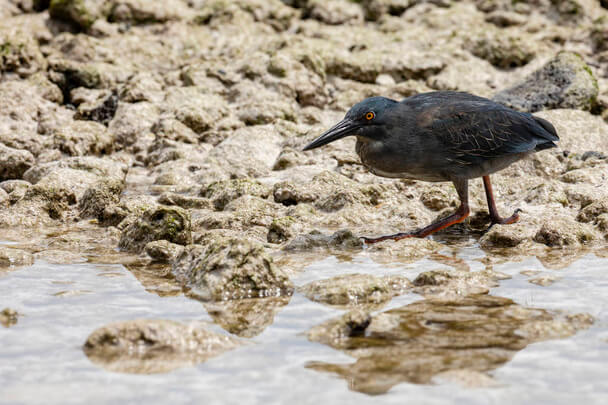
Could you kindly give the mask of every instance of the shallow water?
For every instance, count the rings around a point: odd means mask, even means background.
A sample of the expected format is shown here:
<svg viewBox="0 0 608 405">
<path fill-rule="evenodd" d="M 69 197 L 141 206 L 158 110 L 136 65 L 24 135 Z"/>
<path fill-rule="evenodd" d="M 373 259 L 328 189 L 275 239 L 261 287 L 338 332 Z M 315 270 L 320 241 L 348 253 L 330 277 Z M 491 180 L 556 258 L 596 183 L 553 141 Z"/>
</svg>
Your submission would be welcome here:
<svg viewBox="0 0 608 405">
<path fill-rule="evenodd" d="M 489 373 L 499 385 L 489 388 L 466 388 L 453 383 L 441 382 L 430 385 L 400 383 L 382 396 L 371 396 L 350 390 L 348 381 L 329 373 L 319 372 L 306 367 L 310 362 L 349 364 L 355 360 L 340 351 L 307 340 L 306 332 L 312 327 L 345 312 L 313 302 L 296 292 L 286 306 L 279 306 L 271 324 L 258 335 L 246 340 L 251 343 L 192 367 L 185 367 L 164 374 L 138 375 L 109 372 L 91 362 L 82 351 L 82 345 L 93 330 L 109 322 L 142 318 L 161 318 L 185 322 L 204 321 L 214 331 L 225 333 L 211 318 L 203 304 L 180 295 L 163 297 L 146 291 L 135 276 L 122 265 L 79 264 L 61 265 L 38 261 L 32 266 L 0 274 L 0 309 L 10 307 L 22 314 L 14 326 L 0 328 L 0 404 L 43 403 L 47 404 L 122 403 L 176 404 L 197 402 L 214 403 L 366 403 L 443 403 L 447 402 L 530 404 L 564 404 L 582 400 L 589 404 L 608 404 L 608 259 L 589 254 L 558 270 L 548 269 L 535 258 L 495 265 L 493 269 L 513 276 L 491 291 L 492 295 L 509 298 L 523 306 L 576 313 L 587 312 L 596 319 L 593 325 L 569 338 L 531 344 L 517 353 L 510 361 Z M 418 273 L 431 269 L 448 268 L 443 260 L 423 259 L 412 264 L 386 266 L 373 262 L 363 252 L 346 261 L 331 257 L 318 261 L 293 277 L 296 285 L 345 273 L 402 274 L 413 280 Z M 455 250 L 456 257 L 476 272 L 485 267 L 480 261 L 485 255 L 473 242 Z M 551 275 L 559 277 L 553 284 L 544 287 L 529 283 L 522 270 L 540 271 L 534 276 Z M 400 307 L 421 299 L 418 295 L 410 293 L 397 297 L 380 311 Z"/>
</svg>

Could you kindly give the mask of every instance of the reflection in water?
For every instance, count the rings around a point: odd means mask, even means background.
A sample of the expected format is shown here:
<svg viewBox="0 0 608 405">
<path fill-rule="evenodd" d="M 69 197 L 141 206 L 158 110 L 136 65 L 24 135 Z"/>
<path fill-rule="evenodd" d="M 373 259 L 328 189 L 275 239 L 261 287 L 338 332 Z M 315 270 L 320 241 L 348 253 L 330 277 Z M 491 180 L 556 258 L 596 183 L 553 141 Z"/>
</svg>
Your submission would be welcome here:
<svg viewBox="0 0 608 405">
<path fill-rule="evenodd" d="M 469 370 L 475 372 L 487 372 L 495 369 L 508 361 L 519 351 L 531 343 L 543 340 L 568 337 L 592 324 L 592 318 L 585 314 L 570 316 L 541 309 L 525 308 L 506 298 L 483 295 L 476 295 L 454 300 L 426 299 L 376 315 L 358 328 L 353 323 L 353 315 L 349 314 L 315 327 L 309 331 L 309 339 L 343 351 L 358 360 L 352 364 L 332 364 L 320 362 L 309 362 L 306 367 L 315 370 L 334 373 L 347 380 L 352 390 L 370 394 L 386 393 L 394 385 L 404 382 L 423 384 L 430 383 L 436 374 L 456 370 Z"/>
<path fill-rule="evenodd" d="M 215 322 L 225 330 L 235 335 L 248 338 L 256 336 L 263 332 L 267 327 L 273 323 L 275 314 L 288 304 L 291 297 L 279 297 L 257 298 L 205 303 L 204 305 L 208 312 Z"/>
<path fill-rule="evenodd" d="M 125 264 L 125 266 L 138 280 L 147 291 L 158 295 L 162 297 L 175 296 L 182 294 L 182 287 L 175 281 L 171 271 L 171 265 L 150 263 L 147 261 L 142 261 L 142 263 L 135 263 Z"/>
</svg>

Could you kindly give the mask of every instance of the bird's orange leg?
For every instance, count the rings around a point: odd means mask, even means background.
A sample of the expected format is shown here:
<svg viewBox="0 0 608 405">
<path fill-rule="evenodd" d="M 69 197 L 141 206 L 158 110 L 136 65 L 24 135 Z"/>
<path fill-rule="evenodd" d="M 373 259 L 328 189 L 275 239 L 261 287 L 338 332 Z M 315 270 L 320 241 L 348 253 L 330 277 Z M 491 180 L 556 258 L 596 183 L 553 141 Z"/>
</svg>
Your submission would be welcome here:
<svg viewBox="0 0 608 405">
<path fill-rule="evenodd" d="M 409 233 L 400 233 L 373 238 L 361 237 L 366 244 L 371 244 L 376 243 L 390 239 L 396 241 L 403 239 L 412 237 L 423 238 L 442 229 L 446 228 L 454 224 L 462 222 L 468 217 L 470 212 L 468 204 L 468 184 L 467 180 L 461 180 L 457 181 L 453 181 L 461 201 L 461 204 L 456 212 L 443 219 L 429 225 L 419 230 Z"/>
<path fill-rule="evenodd" d="M 488 175 L 483 176 L 483 181 L 486 194 L 489 211 L 490 216 L 492 225 L 497 224 L 511 224 L 517 222 L 519 219 L 518 211 L 519 213 L 521 209 L 516 209 L 514 213 L 510 217 L 506 218 L 502 218 L 498 213 L 495 203 L 492 186 Z"/>
</svg>

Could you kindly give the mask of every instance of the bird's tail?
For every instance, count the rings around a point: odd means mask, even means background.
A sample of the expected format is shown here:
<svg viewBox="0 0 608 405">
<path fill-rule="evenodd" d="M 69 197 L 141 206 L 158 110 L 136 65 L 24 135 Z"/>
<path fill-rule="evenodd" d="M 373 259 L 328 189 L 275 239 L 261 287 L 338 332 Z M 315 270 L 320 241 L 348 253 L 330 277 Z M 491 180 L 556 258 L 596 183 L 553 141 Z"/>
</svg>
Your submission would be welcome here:
<svg viewBox="0 0 608 405">
<path fill-rule="evenodd" d="M 559 137 L 555 128 L 550 122 L 542 118 L 536 116 L 532 116 L 535 122 L 541 126 L 550 136 L 542 136 L 548 140 L 553 141 L 558 141 Z"/>
</svg>

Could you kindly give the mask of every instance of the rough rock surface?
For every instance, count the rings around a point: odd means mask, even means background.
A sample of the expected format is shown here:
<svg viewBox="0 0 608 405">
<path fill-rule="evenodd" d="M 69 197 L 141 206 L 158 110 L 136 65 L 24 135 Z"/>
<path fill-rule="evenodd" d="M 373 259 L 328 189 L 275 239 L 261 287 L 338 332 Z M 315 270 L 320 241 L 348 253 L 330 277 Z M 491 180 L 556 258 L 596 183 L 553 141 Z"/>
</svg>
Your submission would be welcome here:
<svg viewBox="0 0 608 405">
<path fill-rule="evenodd" d="M 203 300 L 212 301 L 272 296 L 291 295 L 294 287 L 282 270 L 275 266 L 261 244 L 246 239 L 217 237 L 211 240 L 205 245 L 193 245 L 187 246 L 183 253 L 178 256 L 173 265 L 173 273 L 178 281 L 191 290 L 194 295 Z"/>
<path fill-rule="evenodd" d="M 19 249 L 2 245 L 2 254 L 28 266 L 34 258 L 59 263 L 93 262 L 125 264 L 147 291 L 161 295 L 187 294 L 200 299 L 216 324 L 229 332 L 244 337 L 258 336 L 288 303 L 294 285 L 288 280 L 323 258 L 357 266 L 370 261 L 381 269 L 425 262 L 417 274 L 404 273 L 412 282 L 405 291 L 438 301 L 430 309 L 462 310 L 455 302 L 467 295 L 486 293 L 506 277 L 492 269 L 493 264 L 535 257 L 548 268 L 560 268 L 588 253 L 604 254 L 608 242 L 607 179 L 608 163 L 608 8 L 596 0 L 550 1 L 282 0 L 54 0 L 50 1 L 0 0 L 0 238 L 19 243 Z M 360 238 L 416 229 L 452 212 L 459 202 L 452 184 L 381 178 L 368 173 L 356 155 L 353 137 L 304 153 L 302 147 L 339 120 L 351 106 L 365 98 L 379 95 L 397 99 L 433 90 L 469 91 L 533 113 L 553 123 L 560 137 L 559 147 L 540 152 L 491 176 L 498 208 L 503 216 L 521 207 L 518 224 L 490 226 L 483 186 L 477 179 L 470 181 L 471 218 L 428 238 L 364 246 Z M 332 275 L 330 281 L 313 281 L 303 288 L 311 298 L 330 305 L 356 306 L 344 324 L 362 340 L 379 315 L 370 314 L 397 293 L 380 273 L 377 277 Z M 442 379 L 491 383 L 485 366 L 443 371 L 424 365 L 420 382 Z M 484 269 L 472 271 L 457 252 L 478 247 Z M 412 370 L 407 367 L 385 381 L 401 381 Z M 513 304 L 499 304 L 497 311 L 522 310 Z M 444 358 L 434 345 L 429 362 Z M 431 317 L 425 327 L 442 329 Z M 479 364 L 487 364 L 487 358 L 478 355 Z"/>
<path fill-rule="evenodd" d="M 521 111 L 534 112 L 545 109 L 565 108 L 589 110 L 596 104 L 599 91 L 598 83 L 591 70 L 580 56 L 572 53 L 562 52 L 544 66 L 527 77 L 521 82 L 510 88 L 501 91 L 494 96 L 494 100 L 507 106 Z"/>
<path fill-rule="evenodd" d="M 83 347 L 84 352 L 92 362 L 114 372 L 133 373 L 140 374 L 165 373 L 174 369 L 201 363 L 208 359 L 238 346 L 239 342 L 231 337 L 220 335 L 195 324 L 187 325 L 167 320 L 142 320 L 118 322 L 104 326 L 94 331 L 87 339 Z"/>
<path fill-rule="evenodd" d="M 120 248 L 126 251 L 141 252 L 149 242 L 161 240 L 165 240 L 176 244 L 185 245 L 192 243 L 191 226 L 191 220 L 188 211 L 178 207 L 173 207 L 159 206 L 148 209 L 136 220 L 125 227 L 122 233 L 119 245 Z"/>
<path fill-rule="evenodd" d="M 390 301 L 394 296 L 402 294 L 411 286 L 411 282 L 407 278 L 399 276 L 394 276 L 376 277 L 371 275 L 359 274 L 351 274 L 347 275 L 342 275 L 323 280 L 313 282 L 298 288 L 298 291 L 313 301 L 342 306 L 347 305 L 378 304 L 384 303 Z"/>
</svg>

